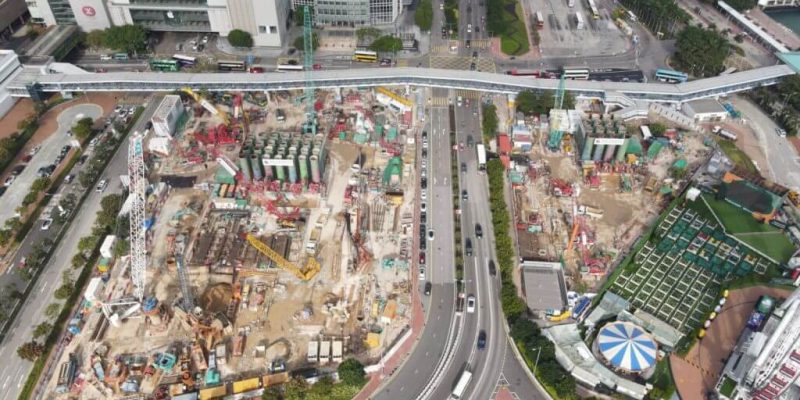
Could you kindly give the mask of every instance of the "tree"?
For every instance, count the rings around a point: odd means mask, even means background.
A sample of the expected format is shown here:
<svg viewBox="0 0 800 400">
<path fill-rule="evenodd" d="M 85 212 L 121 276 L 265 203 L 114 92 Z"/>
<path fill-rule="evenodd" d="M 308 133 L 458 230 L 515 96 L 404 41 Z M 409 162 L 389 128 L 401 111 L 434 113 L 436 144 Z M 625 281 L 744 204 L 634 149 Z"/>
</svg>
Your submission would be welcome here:
<svg viewBox="0 0 800 400">
<path fill-rule="evenodd" d="M 307 399 L 312 400 L 318 399 L 320 400 L 327 399 L 331 399 L 331 394 L 334 384 L 333 379 L 329 376 L 324 376 L 318 381 L 312 385 L 307 394 Z"/>
<path fill-rule="evenodd" d="M 654 123 L 649 125 L 649 128 L 651 132 L 654 136 L 663 136 L 667 129 L 665 125 L 660 123 Z"/>
<path fill-rule="evenodd" d="M 0 246 L 4 246 L 8 244 L 13 236 L 13 231 L 9 229 L 0 229 Z"/>
<path fill-rule="evenodd" d="M 304 26 L 304 13 L 305 7 L 301 6 L 302 7 L 297 7 L 294 11 L 293 19 L 296 26 L 300 26 L 300 27 Z M 308 6 L 310 12 L 309 12 L 312 16 L 313 18 L 313 10 L 314 10 L 313 6 Z"/>
<path fill-rule="evenodd" d="M 676 43 L 677 50 L 674 59 L 676 66 L 680 69 L 698 77 L 715 76 L 722 72 L 725 68 L 723 63 L 728 56 L 731 48 L 729 42 L 721 35 L 717 32 L 694 26 L 688 26 L 678 36 Z"/>
<path fill-rule="evenodd" d="M 366 381 L 365 373 L 363 364 L 355 358 L 348 358 L 341 363 L 337 369 L 339 378 L 344 384 L 349 385 L 359 386 L 363 385 Z"/>
<path fill-rule="evenodd" d="M 12 217 L 5 221 L 5 227 L 13 231 L 15 231 L 19 229 L 22 225 L 22 223 L 19 217 Z"/>
<path fill-rule="evenodd" d="M 515 100 L 517 106 L 517 110 L 528 116 L 547 114 L 553 108 L 554 102 L 554 96 L 553 91 L 537 91 L 525 90 L 518 94 Z"/>
<path fill-rule="evenodd" d="M 25 360 L 33 362 L 40 356 L 41 356 L 44 350 L 44 346 L 40 344 L 35 341 L 31 341 L 23 344 L 17 349 L 17 353 L 19 357 Z"/>
<path fill-rule="evenodd" d="M 78 246 L 78 250 L 83 253 L 90 253 L 94 250 L 97 245 L 98 237 L 92 235 L 87 236 L 83 237 L 79 240 Z"/>
<path fill-rule="evenodd" d="M 227 39 L 230 44 L 235 47 L 244 47 L 249 48 L 253 46 L 253 39 L 250 33 L 239 29 L 234 29 L 229 32 Z"/>
<path fill-rule="evenodd" d="M 72 257 L 71 261 L 71 265 L 73 269 L 79 269 L 86 265 L 87 260 L 83 255 L 82 253 L 77 253 Z"/>
<path fill-rule="evenodd" d="M 90 48 L 97 49 L 106 47 L 105 41 L 106 39 L 106 34 L 104 30 L 92 30 L 85 35 L 83 39 L 84 45 Z"/>
<path fill-rule="evenodd" d="M 52 331 L 53 325 L 47 322 L 43 322 L 38 325 L 34 328 L 33 335 L 34 338 L 37 339 L 47 335 Z"/>
<path fill-rule="evenodd" d="M 517 295 L 516 287 L 511 281 L 503 281 L 501 288 L 501 303 L 504 313 L 509 321 L 515 321 L 526 309 L 526 304 Z"/>
<path fill-rule="evenodd" d="M 402 50 L 403 47 L 402 40 L 393 36 L 389 35 L 385 35 L 378 38 L 371 43 L 369 47 L 372 50 L 378 52 L 394 52 Z"/>
<path fill-rule="evenodd" d="M 365 28 L 360 28 L 356 30 L 357 36 L 360 42 L 368 38 L 374 39 L 380 37 L 382 32 L 378 29 L 373 27 L 363 27 Z"/>
<path fill-rule="evenodd" d="M 303 37 L 302 35 L 295 39 L 294 44 L 293 42 L 294 47 L 302 51 L 304 50 L 304 35 Z M 319 47 L 319 40 L 318 35 L 315 31 L 312 34 L 312 49 L 315 50 Z"/>
<path fill-rule="evenodd" d="M 60 314 L 63 307 L 61 304 L 57 303 L 51 303 L 46 307 L 44 312 L 45 316 L 51 319 L 54 319 Z"/>
<path fill-rule="evenodd" d="M 67 285 L 65 284 L 59 287 L 54 293 L 54 298 L 61 300 L 67 299 L 73 292 L 74 288 L 73 288 L 72 284 Z"/>
<path fill-rule="evenodd" d="M 482 127 L 483 137 L 486 139 L 492 139 L 496 136 L 499 122 L 496 111 L 496 106 L 493 104 L 483 105 L 482 116 Z"/>
<path fill-rule="evenodd" d="M 51 182 L 50 178 L 48 177 L 40 177 L 35 180 L 31 185 L 31 190 L 33 191 L 40 192 L 46 189 L 50 186 Z"/>
<path fill-rule="evenodd" d="M 92 127 L 94 122 L 92 118 L 87 117 L 81 119 L 73 126 L 72 131 L 76 138 L 82 141 L 91 136 L 92 132 Z"/>
<path fill-rule="evenodd" d="M 426 32 L 430 31 L 432 26 L 433 18 L 433 5 L 431 0 L 421 0 L 415 11 L 415 22 L 421 31 Z"/>
<path fill-rule="evenodd" d="M 23 199 L 22 201 L 22 205 L 24 206 L 28 206 L 35 203 L 38 198 L 39 193 L 36 191 L 30 190 Z"/>
<path fill-rule="evenodd" d="M 147 31 L 139 25 L 124 25 L 120 26 L 113 26 L 104 30 L 105 34 L 104 45 L 109 48 L 114 50 L 123 51 L 129 54 L 136 54 L 145 50 L 147 46 Z"/>
<path fill-rule="evenodd" d="M 288 381 L 284 386 L 284 400 L 304 400 L 308 385 L 304 379 L 300 377 L 296 377 Z"/>
<path fill-rule="evenodd" d="M 113 194 L 104 197 L 101 201 L 101 209 L 97 213 L 96 225 L 104 227 L 113 227 L 116 225 L 117 217 L 124 201 L 121 195 L 117 194 Z"/>
</svg>

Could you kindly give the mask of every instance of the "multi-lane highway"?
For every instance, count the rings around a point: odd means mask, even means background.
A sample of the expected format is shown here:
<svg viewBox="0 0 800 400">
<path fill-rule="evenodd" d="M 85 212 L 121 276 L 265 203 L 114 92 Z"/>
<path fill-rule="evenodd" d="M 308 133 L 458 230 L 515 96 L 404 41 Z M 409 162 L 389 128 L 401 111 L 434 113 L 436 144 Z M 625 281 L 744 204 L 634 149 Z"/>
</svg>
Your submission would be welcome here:
<svg viewBox="0 0 800 400">
<path fill-rule="evenodd" d="M 43 311 L 47 305 L 54 301 L 51 294 L 59 285 L 64 271 L 69 271 L 71 260 L 80 239 L 90 234 L 103 196 L 122 192 L 119 176 L 127 173 L 127 145 L 125 141 L 120 147 L 103 173 L 101 179 L 106 179 L 111 183 L 106 191 L 100 194 L 92 190 L 79 209 L 61 242 L 57 245 L 49 263 L 45 265 L 27 300 L 23 305 L 7 336 L 0 346 L 0 359 L 6 361 L 0 368 L 0 400 L 16 399 L 22 386 L 33 364 L 19 358 L 16 352 L 18 347 L 30 340 L 34 327 L 45 320 Z M 159 101 L 151 101 L 132 131 L 143 130 L 145 124 L 155 111 Z"/>
</svg>

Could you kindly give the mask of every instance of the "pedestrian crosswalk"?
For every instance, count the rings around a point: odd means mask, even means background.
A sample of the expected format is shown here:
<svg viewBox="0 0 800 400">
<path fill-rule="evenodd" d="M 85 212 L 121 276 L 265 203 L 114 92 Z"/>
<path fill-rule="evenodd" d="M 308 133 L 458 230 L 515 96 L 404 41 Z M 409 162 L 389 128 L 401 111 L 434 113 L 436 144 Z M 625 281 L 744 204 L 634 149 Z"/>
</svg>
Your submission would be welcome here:
<svg viewBox="0 0 800 400">
<path fill-rule="evenodd" d="M 396 62 L 396 66 L 399 67 L 408 67 L 408 60 L 404 59 L 398 59 Z"/>
<path fill-rule="evenodd" d="M 491 40 L 489 39 L 476 39 L 471 41 L 471 48 L 476 49 L 483 49 L 490 48 L 491 46 Z"/>
<path fill-rule="evenodd" d="M 449 100 L 448 98 L 444 97 L 432 97 L 429 102 L 432 107 L 444 107 L 450 105 Z"/>
<path fill-rule="evenodd" d="M 481 94 L 477 91 L 466 90 L 462 89 L 458 89 L 457 91 L 456 89 L 456 95 L 468 99 L 479 99 Z"/>
<path fill-rule="evenodd" d="M 458 48 L 466 48 L 466 40 L 460 40 L 456 41 L 451 41 L 445 44 L 435 44 L 431 45 L 431 53 L 436 54 L 452 54 L 457 52 Z M 491 47 L 491 39 L 475 39 L 470 41 L 470 45 L 469 49 L 479 50 L 483 49 L 487 49 Z"/>
</svg>

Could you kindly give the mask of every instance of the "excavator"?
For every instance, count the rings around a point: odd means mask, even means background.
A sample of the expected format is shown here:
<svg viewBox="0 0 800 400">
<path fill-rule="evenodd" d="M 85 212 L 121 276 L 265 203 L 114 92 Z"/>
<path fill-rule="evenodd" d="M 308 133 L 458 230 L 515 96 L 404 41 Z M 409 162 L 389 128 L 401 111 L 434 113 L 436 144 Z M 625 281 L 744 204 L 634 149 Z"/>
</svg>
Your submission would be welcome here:
<svg viewBox="0 0 800 400">
<path fill-rule="evenodd" d="M 280 268 L 289 272 L 293 273 L 296 277 L 302 281 L 310 281 L 320 271 L 321 267 L 319 263 L 314 258 L 310 257 L 305 267 L 302 269 L 287 260 L 281 255 L 273 250 L 261 241 L 255 236 L 251 234 L 247 234 L 246 239 L 254 248 L 266 256 L 276 264 Z"/>
<path fill-rule="evenodd" d="M 196 102 L 202 106 L 212 114 L 218 116 L 223 119 L 223 120 L 226 125 L 230 124 L 230 118 L 228 114 L 214 106 L 213 104 L 201 96 L 189 87 L 184 87 L 180 90 L 193 98 Z"/>
</svg>

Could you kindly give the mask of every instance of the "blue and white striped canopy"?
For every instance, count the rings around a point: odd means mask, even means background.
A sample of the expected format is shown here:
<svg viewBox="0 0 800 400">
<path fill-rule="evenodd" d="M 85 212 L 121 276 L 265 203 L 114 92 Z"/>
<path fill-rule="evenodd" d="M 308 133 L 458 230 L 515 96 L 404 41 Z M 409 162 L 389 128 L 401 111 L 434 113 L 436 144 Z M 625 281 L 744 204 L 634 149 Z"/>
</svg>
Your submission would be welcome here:
<svg viewBox="0 0 800 400">
<path fill-rule="evenodd" d="M 657 345 L 650 335 L 641 328 L 631 323 L 618 321 L 607 324 L 599 331 L 597 339 L 599 351 L 613 367 L 633 372 L 640 372 L 652 366 L 655 362 L 657 349 Z"/>
</svg>

